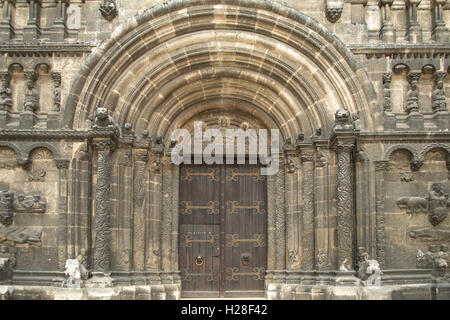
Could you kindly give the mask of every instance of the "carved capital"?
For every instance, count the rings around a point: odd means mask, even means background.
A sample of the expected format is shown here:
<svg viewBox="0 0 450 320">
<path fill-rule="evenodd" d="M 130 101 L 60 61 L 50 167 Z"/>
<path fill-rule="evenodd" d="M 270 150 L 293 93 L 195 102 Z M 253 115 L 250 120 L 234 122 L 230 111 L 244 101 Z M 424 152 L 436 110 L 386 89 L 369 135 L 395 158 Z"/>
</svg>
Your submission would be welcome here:
<svg viewBox="0 0 450 320">
<path fill-rule="evenodd" d="M 38 76 L 37 72 L 33 71 L 24 71 L 24 75 L 28 82 L 32 82 L 34 84 L 35 81 L 37 80 Z"/>
<path fill-rule="evenodd" d="M 447 75 L 447 72 L 440 71 L 436 71 L 435 73 L 434 71 L 433 77 L 435 81 L 436 84 L 441 81 L 444 81 L 444 79 Z"/>
<path fill-rule="evenodd" d="M 300 156 L 301 161 L 304 162 L 313 162 L 315 158 L 315 153 L 311 151 L 301 151 Z"/>
<path fill-rule="evenodd" d="M 5 87 L 9 86 L 10 80 L 11 80 L 11 76 L 9 72 L 7 71 L 1 71 L 0 74 L 0 82 L 1 82 L 3 87 Z"/>
<path fill-rule="evenodd" d="M 147 162 L 149 159 L 149 154 L 147 150 L 134 150 L 133 154 L 133 158 L 135 162 Z"/>
<path fill-rule="evenodd" d="M 410 85 L 413 84 L 417 84 L 422 74 L 421 72 L 409 72 L 407 75 L 407 80 Z"/>
<path fill-rule="evenodd" d="M 111 151 L 111 152 L 115 149 L 115 145 L 113 141 L 110 139 L 94 139 L 93 144 L 97 150 L 97 151 L 101 152 L 102 151 Z"/>
<path fill-rule="evenodd" d="M 70 164 L 70 160 L 65 160 L 61 159 L 57 160 L 55 159 L 54 161 L 57 168 L 60 169 L 68 169 Z"/>
<path fill-rule="evenodd" d="M 343 2 L 340 0 L 327 0 L 326 3 L 326 16 L 329 21 L 333 23 L 337 22 L 341 16 L 343 11 Z"/>
<path fill-rule="evenodd" d="M 333 149 L 339 154 L 340 153 L 351 153 L 353 149 L 356 146 L 352 143 L 340 143 L 336 145 L 335 145 Z"/>
<path fill-rule="evenodd" d="M 392 80 L 392 73 L 390 72 L 386 73 L 384 73 L 383 76 L 383 84 L 387 84 L 386 83 L 390 84 Z"/>
<path fill-rule="evenodd" d="M 52 71 L 51 74 L 53 80 L 55 84 L 55 86 L 60 86 L 61 84 L 61 73 Z"/>
</svg>

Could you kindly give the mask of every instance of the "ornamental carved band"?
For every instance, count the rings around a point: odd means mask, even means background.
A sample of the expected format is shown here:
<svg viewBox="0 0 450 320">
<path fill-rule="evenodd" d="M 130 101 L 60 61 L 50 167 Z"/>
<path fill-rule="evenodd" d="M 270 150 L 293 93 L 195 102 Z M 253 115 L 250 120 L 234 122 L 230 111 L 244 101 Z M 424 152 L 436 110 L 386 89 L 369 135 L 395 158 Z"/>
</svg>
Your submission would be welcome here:
<svg viewBox="0 0 450 320">
<path fill-rule="evenodd" d="M 351 152 L 354 144 L 341 144 L 336 147 L 336 151 L 338 154 L 338 178 L 337 187 L 338 239 L 338 265 L 342 267 L 343 263 L 347 269 L 352 270 L 353 268 L 353 229 L 354 225 L 353 216 L 353 194 L 351 166 Z"/>
<path fill-rule="evenodd" d="M 110 266 L 110 187 L 111 167 L 110 159 L 112 148 L 112 143 L 103 142 L 95 143 L 98 151 L 98 166 L 97 181 L 95 201 L 95 240 L 94 263 L 94 271 L 108 273 Z"/>
</svg>

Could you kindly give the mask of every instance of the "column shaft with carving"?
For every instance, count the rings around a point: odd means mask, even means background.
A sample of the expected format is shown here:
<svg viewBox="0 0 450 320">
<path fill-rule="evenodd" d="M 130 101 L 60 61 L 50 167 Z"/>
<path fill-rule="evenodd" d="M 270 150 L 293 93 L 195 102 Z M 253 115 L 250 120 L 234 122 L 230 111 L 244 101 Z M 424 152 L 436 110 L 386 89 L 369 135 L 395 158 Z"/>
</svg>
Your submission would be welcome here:
<svg viewBox="0 0 450 320">
<path fill-rule="evenodd" d="M 161 234 L 161 252 L 162 270 L 165 272 L 171 272 L 171 242 L 172 220 L 172 209 L 173 179 L 173 173 L 171 169 L 172 164 L 170 158 L 165 158 L 161 160 L 162 164 L 162 173 L 163 177 L 162 182 L 162 198 L 161 213 L 162 217 Z M 163 280 L 168 280 L 166 275 L 163 277 L 162 275 Z"/>
<path fill-rule="evenodd" d="M 300 205 L 298 197 L 298 183 L 299 177 L 298 173 L 299 165 L 298 167 L 299 158 L 298 151 L 294 149 L 286 152 L 286 195 L 285 197 L 286 205 L 287 241 L 288 261 L 288 268 L 291 270 L 297 270 L 300 266 L 299 253 L 300 247 L 298 241 L 298 236 L 301 232 L 298 228 L 298 217 L 299 205 Z"/>
<path fill-rule="evenodd" d="M 58 169 L 59 173 L 59 182 L 58 217 L 57 238 L 58 266 L 58 270 L 62 271 L 64 270 L 67 257 L 68 247 L 68 216 L 67 218 L 68 210 L 67 198 L 68 190 L 68 169 L 70 161 L 68 160 L 55 160 L 55 163 Z"/>
<path fill-rule="evenodd" d="M 94 272 L 99 272 L 108 273 L 110 270 L 110 263 L 111 245 L 110 240 L 111 236 L 110 231 L 110 194 L 111 172 L 111 156 L 114 146 L 110 139 L 98 139 L 93 141 L 98 153 L 97 170 L 97 182 L 95 196 L 95 232 L 94 255 Z"/>
<path fill-rule="evenodd" d="M 338 159 L 337 203 L 338 237 L 338 266 L 344 265 L 348 270 L 353 270 L 354 266 L 354 229 L 355 225 L 353 207 L 353 188 L 351 162 L 351 154 L 354 145 L 350 143 L 339 143 L 335 148 L 337 153 Z"/>
<path fill-rule="evenodd" d="M 147 150 L 134 150 L 133 154 L 134 162 L 133 203 L 134 207 L 134 233 L 133 245 L 134 257 L 134 269 L 138 271 L 143 271 L 145 266 L 145 205 L 146 183 L 146 166 L 149 156 Z"/>
<path fill-rule="evenodd" d="M 389 161 L 376 161 L 375 164 L 376 173 L 375 174 L 376 183 L 375 187 L 376 207 L 376 235 L 375 233 L 376 241 L 376 259 L 379 263 L 382 270 L 385 266 L 385 200 L 386 200 L 384 179 L 385 171 L 389 170 Z"/>
<path fill-rule="evenodd" d="M 314 169 L 314 154 L 311 150 L 307 151 L 301 151 L 302 171 L 302 224 L 303 228 L 302 233 L 302 269 L 306 271 L 313 270 L 314 266 L 314 257 L 315 253 L 314 242 Z"/>
<path fill-rule="evenodd" d="M 35 82 L 37 81 L 38 75 L 35 71 L 25 71 L 24 74 L 26 78 L 27 87 L 25 91 L 24 104 L 24 110 L 20 116 L 20 124 L 21 128 L 32 128 L 37 120 L 35 112 L 39 109 L 39 92 L 36 87 Z"/>
<path fill-rule="evenodd" d="M 275 186 L 276 190 L 275 201 L 276 205 L 275 212 L 275 226 L 276 248 L 276 269 L 279 271 L 285 270 L 286 266 L 286 220 L 285 199 L 285 170 L 284 165 L 280 165 L 280 168 L 278 172 L 275 177 Z M 283 163 L 282 159 L 280 159 L 280 163 Z"/>
</svg>

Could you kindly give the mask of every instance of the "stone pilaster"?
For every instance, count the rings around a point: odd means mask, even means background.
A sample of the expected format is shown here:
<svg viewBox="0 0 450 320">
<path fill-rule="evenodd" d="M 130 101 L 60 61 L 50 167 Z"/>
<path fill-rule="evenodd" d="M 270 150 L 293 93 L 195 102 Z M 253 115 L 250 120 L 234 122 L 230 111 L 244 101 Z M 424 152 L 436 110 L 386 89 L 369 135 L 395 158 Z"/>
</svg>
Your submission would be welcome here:
<svg viewBox="0 0 450 320">
<path fill-rule="evenodd" d="M 391 20 L 391 11 L 394 0 L 379 0 L 379 4 L 381 8 L 382 20 L 382 26 L 380 30 L 380 38 L 383 42 L 388 43 L 395 43 L 396 41 L 396 30 Z"/>
<path fill-rule="evenodd" d="M 408 23 L 407 38 L 409 42 L 414 43 L 421 43 L 423 40 L 422 33 L 422 29 L 418 21 L 418 16 L 417 14 L 418 10 L 418 6 L 421 2 L 423 0 L 406 0 L 407 10 Z"/>
<path fill-rule="evenodd" d="M 68 257 L 68 204 L 67 198 L 68 190 L 68 170 L 70 162 L 69 160 L 55 160 L 56 167 L 58 168 L 59 174 L 59 183 L 58 216 L 57 239 L 58 265 L 58 271 L 64 271 L 66 261 Z"/>
<path fill-rule="evenodd" d="M 98 153 L 97 168 L 97 182 L 95 194 L 95 231 L 94 254 L 94 272 L 100 274 L 107 275 L 110 270 L 111 241 L 110 228 L 110 213 L 111 209 L 110 204 L 111 161 L 111 154 L 114 149 L 114 142 L 109 138 L 97 138 L 92 142 Z"/>
<path fill-rule="evenodd" d="M 338 158 L 337 187 L 337 212 L 338 228 L 337 232 L 338 250 L 338 266 L 344 266 L 349 270 L 354 270 L 354 238 L 355 222 L 353 206 L 353 187 L 351 163 L 351 156 L 354 146 L 354 142 L 346 141 L 338 141 L 334 146 Z"/>
<path fill-rule="evenodd" d="M 434 114 L 434 120 L 437 127 L 443 131 L 450 127 L 450 114 L 448 110 L 444 85 L 444 80 L 447 75 L 447 72 L 441 71 L 436 71 L 433 76 L 434 80 L 434 85 L 431 102 L 432 103 L 432 107 Z"/>
<path fill-rule="evenodd" d="M 133 230 L 133 256 L 134 260 L 133 263 L 135 271 L 144 271 L 145 263 L 145 205 L 146 183 L 146 165 L 149 158 L 148 151 L 144 149 L 138 149 L 133 152 L 134 169 L 133 188 L 133 196 L 134 194 L 133 203 L 134 215 L 133 221 L 134 225 Z"/>
<path fill-rule="evenodd" d="M 52 25 L 51 34 L 51 39 L 52 41 L 61 42 L 67 37 L 68 33 L 68 31 L 66 25 L 67 11 L 67 7 L 69 4 L 70 0 L 56 0 L 57 2 L 57 11 L 53 26 Z"/>
<path fill-rule="evenodd" d="M 407 93 L 405 99 L 406 102 L 404 108 L 408 114 L 408 118 L 407 118 L 410 129 L 416 131 L 420 131 L 424 129 L 424 116 L 420 112 L 419 98 L 419 94 L 417 84 L 422 74 L 420 71 L 413 71 L 408 73 L 407 78 L 409 85 Z"/>
<path fill-rule="evenodd" d="M 307 271 L 313 270 L 315 264 L 314 259 L 315 259 L 314 234 L 315 227 L 314 224 L 314 162 L 315 154 L 312 149 L 301 149 L 301 156 L 300 154 L 302 170 L 302 224 L 303 228 L 301 232 L 302 234 L 302 270 Z"/>
<path fill-rule="evenodd" d="M 275 212 L 275 226 L 276 248 L 276 268 L 278 271 L 282 271 L 286 269 L 286 220 L 285 199 L 284 197 L 285 193 L 285 170 L 284 165 L 281 165 L 283 162 L 281 158 L 280 161 L 280 167 L 278 172 L 275 177 L 275 186 L 276 190 L 275 201 L 276 205 Z"/>
<path fill-rule="evenodd" d="M 41 14 L 40 9 L 41 11 L 42 0 L 26 0 L 29 4 L 29 18 L 27 24 L 24 29 L 23 34 L 23 40 L 26 42 L 37 41 L 41 34 L 40 22 Z"/>
<path fill-rule="evenodd" d="M 432 37 L 436 42 L 443 43 L 448 43 L 449 39 L 449 30 L 446 25 L 445 21 L 443 18 L 443 8 L 445 4 L 449 1 L 446 0 L 431 0 L 431 6 L 433 22 L 432 33 Z"/>
<path fill-rule="evenodd" d="M 14 27 L 12 24 L 12 19 L 14 12 L 15 8 L 16 0 L 4 0 L 3 3 L 2 22 L 0 22 L 0 41 L 6 41 L 11 40 L 14 36 L 15 34 Z"/>
</svg>

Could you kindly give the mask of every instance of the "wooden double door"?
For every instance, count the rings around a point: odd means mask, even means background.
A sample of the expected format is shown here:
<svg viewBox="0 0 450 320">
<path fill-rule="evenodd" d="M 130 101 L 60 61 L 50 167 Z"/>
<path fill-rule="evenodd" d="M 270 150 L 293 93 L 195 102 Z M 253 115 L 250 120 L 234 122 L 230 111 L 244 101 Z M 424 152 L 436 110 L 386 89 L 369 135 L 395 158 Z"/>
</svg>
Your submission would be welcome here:
<svg viewBox="0 0 450 320">
<path fill-rule="evenodd" d="M 181 165 L 180 170 L 179 215 L 180 232 L 179 243 L 179 259 L 182 281 L 182 297 L 219 297 L 264 296 L 264 282 L 267 260 L 267 178 L 260 174 L 260 167 L 256 165 Z"/>
</svg>

